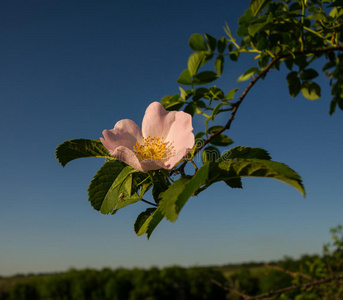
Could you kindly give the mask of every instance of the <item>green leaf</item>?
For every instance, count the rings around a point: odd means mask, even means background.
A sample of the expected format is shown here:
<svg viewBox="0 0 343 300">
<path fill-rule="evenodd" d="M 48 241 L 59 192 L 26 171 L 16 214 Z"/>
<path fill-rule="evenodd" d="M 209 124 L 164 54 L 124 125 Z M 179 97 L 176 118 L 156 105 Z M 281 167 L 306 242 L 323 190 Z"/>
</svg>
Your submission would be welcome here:
<svg viewBox="0 0 343 300">
<path fill-rule="evenodd" d="M 211 163 L 215 161 L 220 157 L 220 153 L 218 149 L 216 147 L 212 146 L 209 146 L 205 148 L 202 153 L 202 162 L 204 163 L 208 162 Z"/>
<path fill-rule="evenodd" d="M 185 112 L 191 115 L 191 116 L 195 116 L 194 115 L 197 109 L 197 107 L 194 103 L 190 102 L 192 103 L 188 103 L 184 110 L 184 112 Z"/>
<path fill-rule="evenodd" d="M 124 197 L 128 198 L 128 199 L 132 197 L 131 193 L 132 183 L 132 178 L 131 174 L 138 171 L 129 166 L 127 166 L 121 170 L 121 171 L 115 179 L 110 187 L 107 192 L 104 198 L 100 209 L 101 213 L 106 214 L 111 213 L 116 210 L 116 206 L 119 200 L 120 200 Z"/>
<path fill-rule="evenodd" d="M 208 50 L 207 45 L 202 35 L 197 33 L 196 33 L 192 35 L 189 40 L 189 45 L 192 50 L 197 51 L 204 51 Z"/>
<path fill-rule="evenodd" d="M 235 93 L 240 89 L 236 88 L 231 90 L 230 90 L 226 96 L 225 95 L 225 100 L 230 100 L 234 99 Z"/>
<path fill-rule="evenodd" d="M 114 181 L 120 173 L 125 167 L 125 164 L 118 160 L 112 160 L 114 161 L 109 161 L 104 164 L 95 175 L 88 188 L 88 194 L 89 198 L 88 199 L 94 209 L 99 211 L 104 200 L 108 192 Z"/>
<path fill-rule="evenodd" d="M 337 0 L 335 1 L 330 5 L 326 7 L 343 7 L 343 0 Z"/>
<path fill-rule="evenodd" d="M 180 84 L 187 85 L 192 85 L 192 77 L 189 70 L 187 69 L 185 69 L 180 75 L 178 79 L 177 78 L 177 82 Z"/>
<path fill-rule="evenodd" d="M 69 162 L 75 159 L 87 157 L 94 157 L 113 158 L 99 140 L 79 139 L 75 139 L 71 140 L 67 140 L 61 144 L 56 148 L 55 155 L 59 163 L 64 167 Z"/>
<path fill-rule="evenodd" d="M 239 158 L 243 158 L 247 159 L 252 158 L 256 158 L 266 160 L 270 160 L 271 158 L 268 152 L 265 150 L 261 148 L 249 147 L 238 146 L 231 149 L 223 154 L 222 157 L 223 160 Z"/>
<path fill-rule="evenodd" d="M 207 84 L 211 82 L 212 82 L 218 78 L 217 74 L 215 72 L 209 71 L 204 71 L 199 73 L 193 77 L 193 84 L 196 85 L 202 85 Z"/>
<path fill-rule="evenodd" d="M 313 69 L 307 69 L 303 70 L 300 74 L 300 79 L 303 80 L 311 80 L 315 78 L 319 75 L 317 71 Z"/>
<path fill-rule="evenodd" d="M 213 145 L 220 146 L 227 146 L 233 143 L 233 140 L 229 137 L 224 134 L 220 134 L 211 139 L 210 143 Z"/>
<path fill-rule="evenodd" d="M 247 159 L 239 158 L 234 159 L 229 159 L 221 160 L 217 163 L 211 165 L 210 175 L 209 178 L 211 179 L 212 183 L 221 180 L 225 181 L 241 177 L 260 177 L 271 178 L 276 179 L 288 184 L 293 187 L 297 189 L 305 197 L 305 191 L 302 183 L 301 178 L 297 173 L 286 165 L 282 163 L 266 160 L 253 158 Z"/>
<path fill-rule="evenodd" d="M 210 35 L 205 33 L 205 37 L 209 46 L 209 49 L 210 47 L 211 51 L 214 51 L 216 49 L 216 45 L 217 43 L 216 38 Z"/>
<path fill-rule="evenodd" d="M 298 77 L 297 72 L 293 71 L 288 74 L 286 79 L 288 84 L 289 92 L 289 93 L 292 97 L 296 97 L 299 93 L 301 89 L 301 82 L 299 78 Z"/>
<path fill-rule="evenodd" d="M 248 30 L 249 36 L 250 34 L 253 38 L 254 37 L 256 33 L 266 25 L 266 23 L 264 22 L 262 23 L 254 23 L 250 25 L 249 25 Z M 261 48 L 261 45 L 260 46 Z"/>
<path fill-rule="evenodd" d="M 320 86 L 316 83 L 311 81 L 306 81 L 302 83 L 301 87 L 301 91 L 304 97 L 310 100 L 316 100 L 320 98 L 321 96 L 321 90 Z"/>
<path fill-rule="evenodd" d="M 260 72 L 258 68 L 256 67 L 252 67 L 250 68 L 236 80 L 239 82 L 241 81 L 245 81 L 251 78 L 255 73 L 259 73 Z"/>
<path fill-rule="evenodd" d="M 178 215 L 183 207 L 190 197 L 192 197 L 195 193 L 201 186 L 205 184 L 208 178 L 209 165 L 210 164 L 206 163 L 199 169 L 193 177 L 181 177 L 170 186 L 162 195 L 162 199 L 160 202 L 160 207 L 162 212 L 168 220 L 173 222 L 177 219 Z"/>
<path fill-rule="evenodd" d="M 243 187 L 242 182 L 240 177 L 236 178 L 230 179 L 227 180 L 224 180 L 225 183 L 232 188 L 238 188 L 242 189 Z"/>
<path fill-rule="evenodd" d="M 222 55 L 220 55 L 216 58 L 215 63 L 215 69 L 220 77 L 221 73 L 222 74 L 224 66 L 224 56 Z"/>
<path fill-rule="evenodd" d="M 166 110 L 170 111 L 174 110 L 178 110 L 183 106 L 185 102 L 182 99 L 178 94 L 174 95 L 168 95 L 163 97 L 160 102 L 164 107 Z"/>
<path fill-rule="evenodd" d="M 213 121 L 215 117 L 219 112 L 222 106 L 226 104 L 222 102 L 220 103 L 214 108 L 212 112 L 211 118 Z"/>
<path fill-rule="evenodd" d="M 206 56 L 207 55 L 203 52 L 196 52 L 191 54 L 188 60 L 188 68 L 190 75 L 190 76 L 194 76 L 197 72 L 203 61 Z"/>
<path fill-rule="evenodd" d="M 166 190 L 170 185 L 170 183 L 167 177 L 164 176 L 162 172 L 156 171 L 153 177 L 153 187 L 152 194 L 155 201 L 158 204 L 161 199 L 161 198 L 160 194 Z"/>
<path fill-rule="evenodd" d="M 249 7 L 251 10 L 253 14 L 253 16 L 257 16 L 257 15 L 263 8 L 264 7 L 271 1 L 269 0 L 252 0 Z"/>
<path fill-rule="evenodd" d="M 223 37 L 221 37 L 218 41 L 218 47 L 217 45 L 218 51 L 219 53 L 223 53 L 225 51 L 228 40 L 227 38 Z"/>
<path fill-rule="evenodd" d="M 134 225 L 134 229 L 137 235 L 140 236 L 146 233 L 147 234 L 147 238 L 149 239 L 153 231 L 156 227 L 162 220 L 164 217 L 160 209 L 161 208 L 148 208 L 146 211 L 141 213 L 137 218 Z"/>
</svg>

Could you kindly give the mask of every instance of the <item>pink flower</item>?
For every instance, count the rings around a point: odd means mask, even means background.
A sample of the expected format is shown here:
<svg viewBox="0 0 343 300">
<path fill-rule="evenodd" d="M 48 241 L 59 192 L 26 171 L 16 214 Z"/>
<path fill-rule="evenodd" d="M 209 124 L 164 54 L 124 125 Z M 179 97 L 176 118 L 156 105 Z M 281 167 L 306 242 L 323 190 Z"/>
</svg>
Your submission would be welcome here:
<svg viewBox="0 0 343 300">
<path fill-rule="evenodd" d="M 117 122 L 112 130 L 103 130 L 104 138 L 100 138 L 101 142 L 108 150 L 112 156 L 122 161 L 136 169 L 142 172 L 164 168 L 165 169 L 171 169 L 187 154 L 194 144 L 194 137 L 192 123 L 192 117 L 188 114 L 184 112 L 170 111 L 166 111 L 160 102 L 153 102 L 147 107 L 142 123 L 142 131 L 134 121 L 128 119 L 124 119 Z"/>
</svg>

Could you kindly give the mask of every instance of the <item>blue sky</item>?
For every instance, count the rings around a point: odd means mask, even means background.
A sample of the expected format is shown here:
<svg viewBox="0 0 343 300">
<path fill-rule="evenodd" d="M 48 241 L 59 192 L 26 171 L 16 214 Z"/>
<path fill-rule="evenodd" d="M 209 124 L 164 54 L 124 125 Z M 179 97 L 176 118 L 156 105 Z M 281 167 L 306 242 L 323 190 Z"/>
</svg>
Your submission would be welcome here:
<svg viewBox="0 0 343 300">
<path fill-rule="evenodd" d="M 175 265 L 204 265 L 279 259 L 285 255 L 297 257 L 305 253 L 320 253 L 322 245 L 330 240 L 329 229 L 342 222 L 343 203 L 342 198 L 343 159 L 341 153 L 342 145 L 342 111 L 329 116 L 330 93 L 327 79 L 320 77 L 323 98 L 313 103 L 299 96 L 294 99 L 288 96 L 284 70 L 270 74 L 251 91 L 238 112 L 229 134 L 237 145 L 266 148 L 274 160 L 286 163 L 302 176 L 307 192 L 305 200 L 295 189 L 275 180 L 254 178 L 244 179 L 244 190 L 232 190 L 220 183 L 188 201 L 175 224 L 163 220 L 148 242 L 145 236 L 137 237 L 132 228 L 137 215 L 146 208 L 146 204 L 138 203 L 122 210 L 114 216 L 105 216 L 93 210 L 87 199 L 87 185 L 103 163 L 101 159 L 82 159 L 72 162 L 63 169 L 54 157 L 55 147 L 65 140 L 77 138 L 99 138 L 103 129 L 110 129 L 119 119 L 130 118 L 140 124 L 146 107 L 153 101 L 159 101 L 163 96 L 178 93 L 177 78 L 186 65 L 189 54 L 188 39 L 192 33 L 208 33 L 219 38 L 225 34 L 223 28 L 226 20 L 233 30 L 250 1 L 173 1 L 109 1 L 5 0 L 0 2 L 0 141 L 1 170 L 0 175 L 0 275 L 19 273 L 61 271 L 69 268 L 102 267 L 141 267 Z M 228 62 L 222 77 L 216 84 L 226 91 L 236 87 L 244 88 L 245 84 L 237 84 L 236 79 L 253 61 L 250 56 L 237 63 Z M 199 117 L 194 119 L 195 132 L 202 130 L 203 122 Z M 229 116 L 222 116 L 217 123 L 224 123 Z"/>
</svg>

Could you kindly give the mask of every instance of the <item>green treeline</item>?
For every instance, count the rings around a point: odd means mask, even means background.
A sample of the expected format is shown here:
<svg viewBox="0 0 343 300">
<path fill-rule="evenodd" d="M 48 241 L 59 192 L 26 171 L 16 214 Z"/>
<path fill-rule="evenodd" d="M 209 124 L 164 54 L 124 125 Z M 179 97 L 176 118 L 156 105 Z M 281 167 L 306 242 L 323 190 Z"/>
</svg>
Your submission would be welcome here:
<svg viewBox="0 0 343 300">
<path fill-rule="evenodd" d="M 323 255 L 305 255 L 296 260 L 288 258 L 266 265 L 262 263 L 250 263 L 217 267 L 197 267 L 187 268 L 175 266 L 160 269 L 155 267 L 148 269 L 118 269 L 114 270 L 107 268 L 100 270 L 87 269 L 83 270 L 71 270 L 65 273 L 57 274 L 0 278 L 0 300 L 160 300 L 220 300 L 228 299 L 235 300 L 248 299 L 247 295 L 252 296 L 268 293 L 268 298 L 272 292 L 273 299 L 292 300 L 334 300 L 343 299 L 343 227 L 339 225 L 331 230 L 332 236 L 332 242 L 323 246 Z M 284 292 L 281 289 L 292 288 Z M 321 283 L 324 279 L 325 283 Z"/>
<path fill-rule="evenodd" d="M 79 271 L 75 270 L 71 270 L 66 273 L 35 277 L 15 284 L 7 294 L 0 292 L 0 300 L 7 300 L 96 300 L 135 300 L 142 299 L 153 300 L 158 299 L 173 300 L 178 299 L 182 300 L 203 299 L 225 299 L 226 292 L 218 286 L 213 284 L 210 280 L 215 280 L 223 284 L 227 283 L 223 273 L 212 268 L 195 268 L 169 267 L 164 269 L 152 268 L 148 270 L 138 269 L 122 269 L 112 270 L 107 268 L 100 271 L 88 269 Z"/>
</svg>

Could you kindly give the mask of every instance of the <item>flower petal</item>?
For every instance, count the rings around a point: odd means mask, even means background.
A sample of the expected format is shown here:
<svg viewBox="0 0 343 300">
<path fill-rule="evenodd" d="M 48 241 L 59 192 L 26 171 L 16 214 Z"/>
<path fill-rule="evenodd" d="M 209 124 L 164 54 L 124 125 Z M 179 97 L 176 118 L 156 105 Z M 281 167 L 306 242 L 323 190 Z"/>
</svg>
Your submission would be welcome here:
<svg viewBox="0 0 343 300">
<path fill-rule="evenodd" d="M 129 119 L 119 120 L 115 125 L 114 128 L 110 130 L 104 130 L 103 132 L 104 138 L 99 138 L 103 144 L 110 152 L 115 150 L 119 146 L 123 146 L 132 149 L 136 142 L 142 140 L 142 134 L 141 130 L 137 124 L 133 121 Z"/>
<path fill-rule="evenodd" d="M 110 154 L 114 157 L 120 160 L 134 168 L 140 171 L 145 172 L 142 167 L 137 157 L 132 150 L 126 147 L 122 146 L 119 146 Z"/>
<path fill-rule="evenodd" d="M 142 131 L 144 138 L 149 136 L 154 137 L 165 137 L 167 136 L 171 126 L 175 120 L 175 117 L 177 113 L 176 111 L 170 111 L 165 110 L 162 104 L 158 102 L 153 102 L 147 107 L 142 123 Z"/>
<path fill-rule="evenodd" d="M 175 122 L 173 122 L 166 138 L 166 142 L 170 142 L 174 148 L 175 153 L 174 157 L 166 162 L 166 165 L 174 165 L 185 156 L 194 145 L 195 140 L 194 139 L 194 135 L 192 131 L 193 130 L 192 123 L 192 116 L 184 112 L 177 112 L 175 118 Z"/>
</svg>

